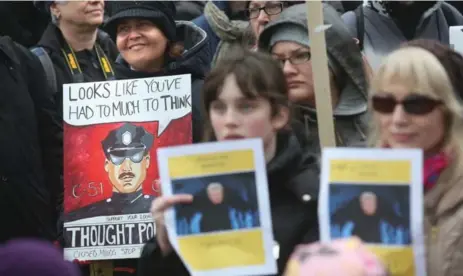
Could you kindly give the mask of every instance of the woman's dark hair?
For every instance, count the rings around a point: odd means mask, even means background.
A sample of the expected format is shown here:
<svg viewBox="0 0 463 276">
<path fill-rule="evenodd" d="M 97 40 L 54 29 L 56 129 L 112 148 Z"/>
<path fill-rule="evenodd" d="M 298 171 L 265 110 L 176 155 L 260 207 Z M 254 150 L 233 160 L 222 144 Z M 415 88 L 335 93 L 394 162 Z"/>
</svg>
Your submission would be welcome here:
<svg viewBox="0 0 463 276">
<path fill-rule="evenodd" d="M 407 42 L 401 46 L 404 47 L 418 47 L 426 50 L 432 53 L 440 62 L 446 71 L 449 77 L 454 90 L 456 96 L 461 100 L 463 100 L 463 56 L 449 47 L 435 40 L 419 39 Z"/>
<path fill-rule="evenodd" d="M 281 67 L 279 63 L 272 58 L 269 54 L 265 53 L 251 51 L 241 46 L 235 46 L 225 58 L 221 59 L 211 71 L 206 78 L 203 87 L 203 109 L 208 126 L 206 128 L 205 139 L 210 141 L 212 132 L 209 120 L 209 110 L 212 102 L 216 100 L 221 92 L 226 78 L 231 75 L 235 76 L 237 84 L 245 97 L 254 99 L 260 97 L 267 99 L 270 103 L 272 111 L 272 116 L 277 115 L 282 107 L 289 108 L 288 90 L 286 80 Z"/>
</svg>

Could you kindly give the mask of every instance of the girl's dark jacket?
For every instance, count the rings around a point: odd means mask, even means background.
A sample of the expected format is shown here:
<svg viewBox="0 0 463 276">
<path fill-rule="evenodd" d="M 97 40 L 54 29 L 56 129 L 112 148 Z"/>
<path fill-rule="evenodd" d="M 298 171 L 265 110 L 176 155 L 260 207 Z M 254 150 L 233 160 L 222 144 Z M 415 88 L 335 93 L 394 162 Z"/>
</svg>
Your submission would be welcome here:
<svg viewBox="0 0 463 276">
<path fill-rule="evenodd" d="M 204 80 L 204 76 L 208 66 L 206 53 L 203 49 L 207 43 L 207 33 L 191 22 L 183 21 L 177 21 L 177 41 L 183 42 L 185 50 L 182 56 L 169 62 L 163 70 L 157 73 L 149 73 L 132 70 L 128 64 L 124 61 L 120 61 L 115 70 L 118 79 L 130 79 L 167 76 L 185 74 L 191 74 L 192 84 L 191 101 L 192 99 L 193 142 L 200 142 L 202 135 L 201 108 L 201 91 Z"/>
<path fill-rule="evenodd" d="M 297 244 L 318 241 L 317 201 L 319 182 L 319 171 L 316 157 L 303 150 L 296 136 L 289 133 L 282 133 L 278 136 L 276 156 L 267 165 L 268 184 L 274 240 L 279 246 L 279 257 L 277 261 L 279 271 L 277 275 L 281 275 L 292 252 Z M 174 253 L 163 258 L 155 238 L 145 245 L 139 262 L 138 271 L 138 276 L 163 275 L 190 276 L 180 258 Z"/>
</svg>

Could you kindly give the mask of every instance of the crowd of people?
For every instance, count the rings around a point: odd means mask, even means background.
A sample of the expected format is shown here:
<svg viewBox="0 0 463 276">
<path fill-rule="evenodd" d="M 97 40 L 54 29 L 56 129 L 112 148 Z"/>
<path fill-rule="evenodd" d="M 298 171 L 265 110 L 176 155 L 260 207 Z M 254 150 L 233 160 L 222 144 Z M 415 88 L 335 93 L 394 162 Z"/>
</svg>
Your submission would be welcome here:
<svg viewBox="0 0 463 276">
<path fill-rule="evenodd" d="M 321 148 L 319 138 L 313 75 L 311 41 L 308 33 L 307 6 L 303 1 L 32 1 L 41 19 L 26 27 L 18 22 L 7 23 L 16 27 L 2 31 L 0 39 L 2 91 L 0 97 L 0 204 L 4 220 L 0 232 L 0 275 L 66 275 L 91 275 L 90 263 L 73 264 L 62 261 L 60 250 L 63 246 L 63 108 L 63 84 L 191 74 L 191 82 L 193 143 L 227 140 L 230 136 L 243 138 L 262 138 L 267 166 L 267 177 L 274 237 L 279 246 L 278 275 L 389 275 L 388 269 L 357 239 L 340 240 L 330 244 L 320 244 L 317 214 Z M 463 25 L 463 18 L 458 6 L 442 1 L 329 1 L 323 4 L 324 23 L 331 26 L 325 32 L 336 141 L 337 147 L 418 148 L 423 149 L 425 160 L 423 167 L 425 239 L 427 274 L 431 276 L 455 276 L 463 272 L 463 195 L 463 117 L 461 102 L 463 95 L 463 56 L 449 46 L 449 27 Z M 156 228 L 156 236 L 146 244 L 139 259 L 115 260 L 112 275 L 190 275 L 169 241 L 164 221 L 164 211 L 177 204 L 190 204 L 193 199 L 191 195 L 183 194 L 169 197 L 159 196 L 152 202 L 151 211 Z"/>
</svg>

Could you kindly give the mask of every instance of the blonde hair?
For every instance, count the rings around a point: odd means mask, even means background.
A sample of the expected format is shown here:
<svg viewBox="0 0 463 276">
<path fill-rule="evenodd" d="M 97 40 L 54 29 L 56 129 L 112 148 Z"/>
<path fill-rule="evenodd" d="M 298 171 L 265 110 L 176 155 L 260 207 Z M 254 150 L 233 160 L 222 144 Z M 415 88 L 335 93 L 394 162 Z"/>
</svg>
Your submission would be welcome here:
<svg viewBox="0 0 463 276">
<path fill-rule="evenodd" d="M 446 121 L 443 145 L 443 149 L 449 149 L 451 146 L 453 162 L 451 163 L 460 168 L 463 163 L 461 162 L 463 150 L 463 125 L 462 123 L 463 109 L 458 100 L 449 77 L 444 67 L 432 53 L 424 49 L 412 46 L 398 49 L 387 56 L 374 76 L 371 83 L 370 90 L 371 96 L 383 91 L 384 88 L 393 83 L 397 83 L 403 85 L 414 93 L 419 94 L 442 101 Z M 379 124 L 377 116 L 373 115 L 371 120 L 369 142 L 369 146 L 377 146 L 382 143 L 381 138 Z M 370 99 L 370 111 L 371 109 L 371 97 Z"/>
</svg>

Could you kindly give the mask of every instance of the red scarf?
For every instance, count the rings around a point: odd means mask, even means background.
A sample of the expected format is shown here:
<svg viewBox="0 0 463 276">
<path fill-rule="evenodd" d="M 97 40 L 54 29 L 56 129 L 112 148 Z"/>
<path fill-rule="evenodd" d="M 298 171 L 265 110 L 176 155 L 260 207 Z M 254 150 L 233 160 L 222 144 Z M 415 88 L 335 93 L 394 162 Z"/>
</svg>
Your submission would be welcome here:
<svg viewBox="0 0 463 276">
<path fill-rule="evenodd" d="M 423 165 L 423 174 L 424 188 L 424 192 L 426 192 L 433 188 L 437 182 L 438 179 L 443 170 L 447 167 L 449 163 L 449 159 L 448 155 L 442 152 L 433 156 L 426 158 Z"/>
</svg>

